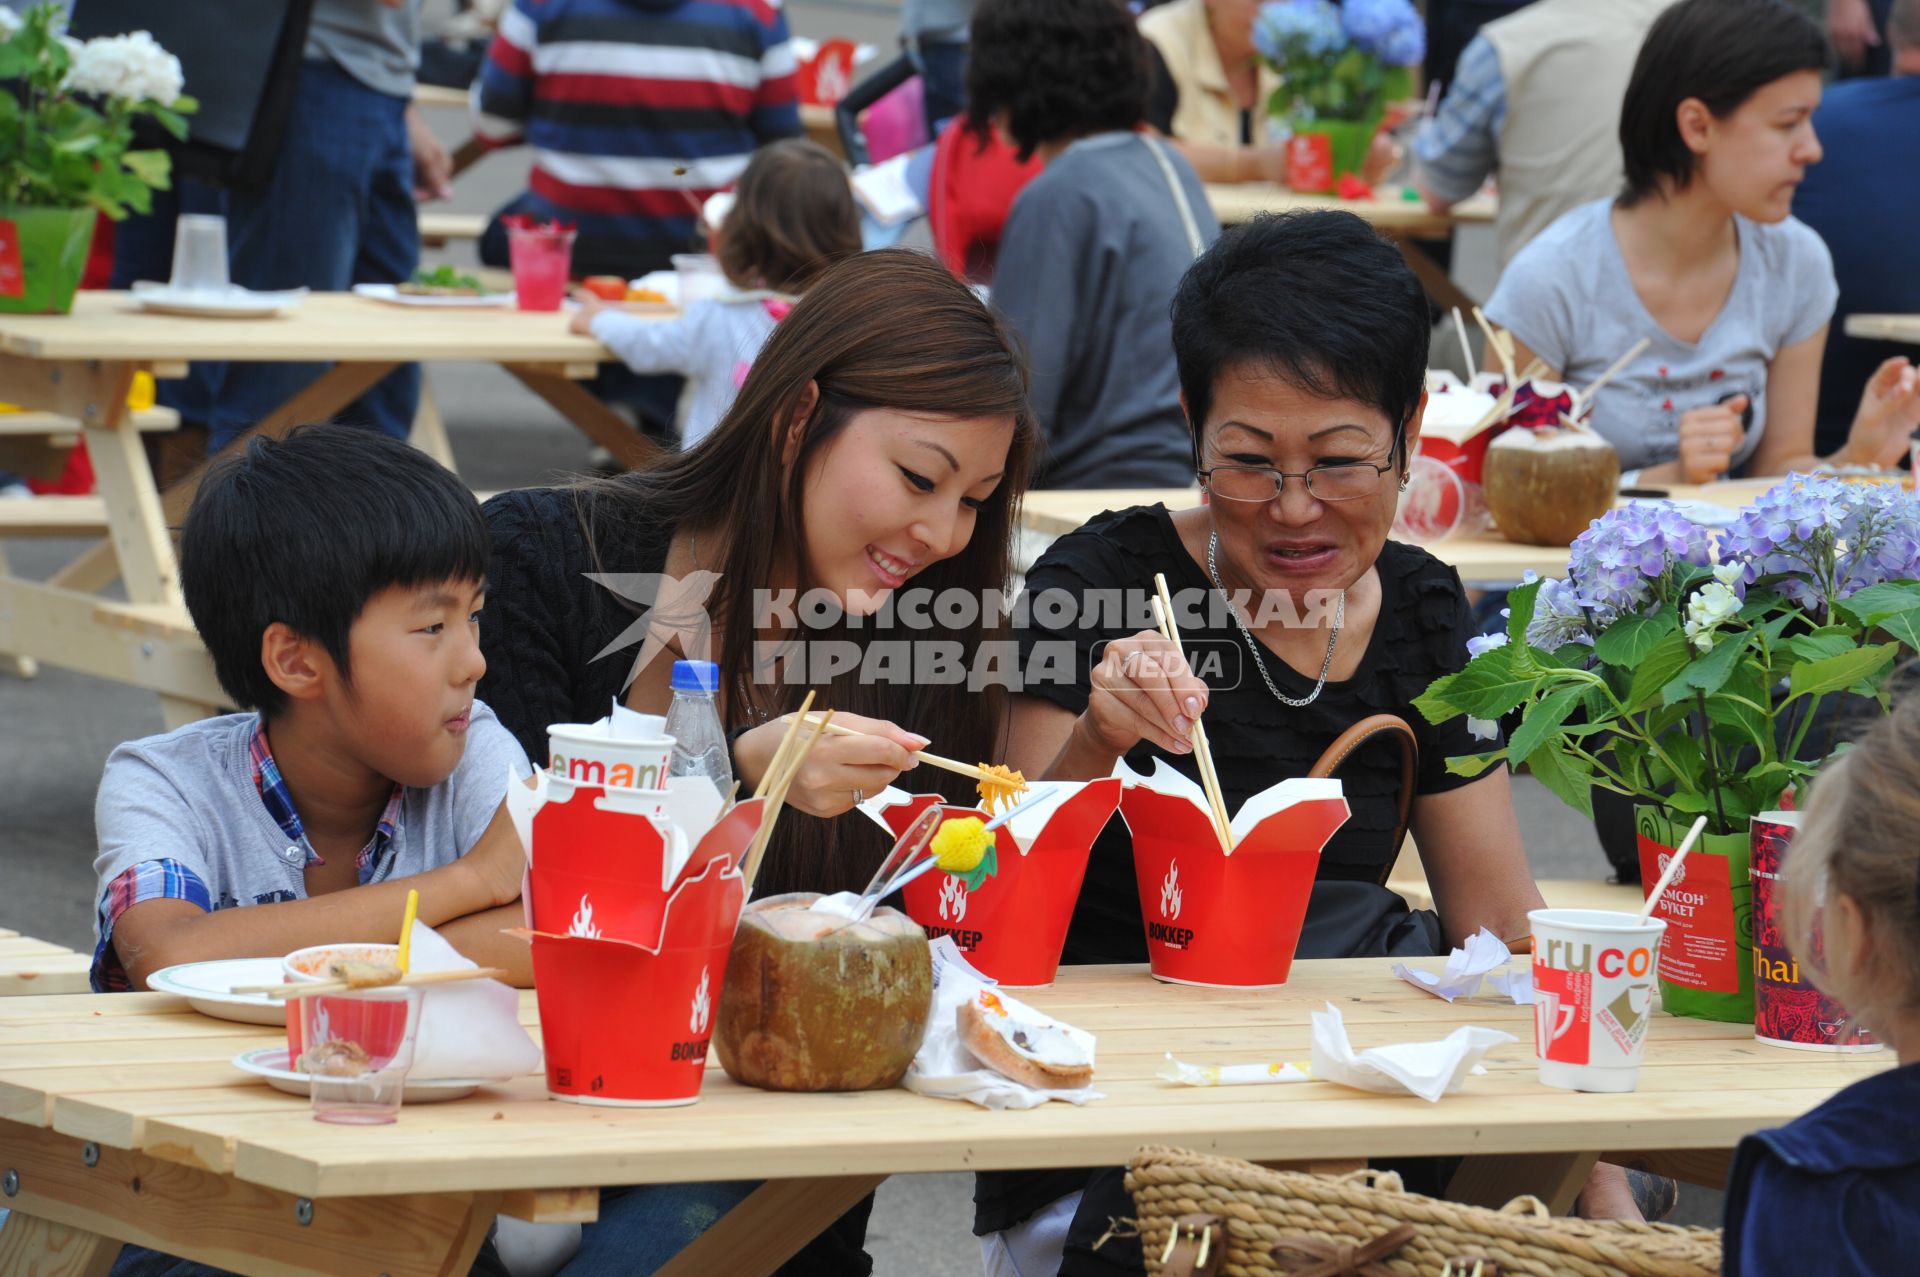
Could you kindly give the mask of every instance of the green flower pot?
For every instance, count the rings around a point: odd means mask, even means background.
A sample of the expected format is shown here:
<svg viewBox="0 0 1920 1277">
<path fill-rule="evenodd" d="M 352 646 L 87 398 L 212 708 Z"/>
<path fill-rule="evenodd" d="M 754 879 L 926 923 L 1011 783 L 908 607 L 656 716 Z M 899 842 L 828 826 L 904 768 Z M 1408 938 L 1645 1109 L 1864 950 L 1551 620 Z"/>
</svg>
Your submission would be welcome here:
<svg viewBox="0 0 1920 1277">
<path fill-rule="evenodd" d="M 1704 833 L 1696 842 L 1654 916 L 1668 922 L 1659 957 L 1659 984 L 1663 1009 L 1673 1015 L 1737 1023 L 1750 1023 L 1754 1014 L 1752 889 L 1749 874 L 1751 831 L 1729 834 Z M 1695 818 L 1648 805 L 1637 805 L 1634 810 L 1644 889 L 1650 892 L 1664 869 L 1663 855 L 1671 856 Z"/>
<path fill-rule="evenodd" d="M 1332 174 L 1335 179 L 1345 174 L 1359 174 L 1363 170 L 1369 147 L 1379 125 L 1378 117 L 1354 121 L 1329 120 L 1313 122 L 1307 132 L 1325 134 L 1330 141 L 1332 160 Z"/>
<path fill-rule="evenodd" d="M 68 313 L 85 269 L 96 223 L 96 213 L 90 206 L 72 210 L 0 206 L 0 313 Z"/>
</svg>

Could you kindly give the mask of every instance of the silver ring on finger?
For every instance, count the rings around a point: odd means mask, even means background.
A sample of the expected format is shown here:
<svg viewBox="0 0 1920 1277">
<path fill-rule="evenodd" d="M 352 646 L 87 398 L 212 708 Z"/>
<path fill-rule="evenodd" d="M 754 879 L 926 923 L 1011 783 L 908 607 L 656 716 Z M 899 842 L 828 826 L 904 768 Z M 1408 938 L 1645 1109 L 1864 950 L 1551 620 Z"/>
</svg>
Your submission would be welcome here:
<svg viewBox="0 0 1920 1277">
<path fill-rule="evenodd" d="M 864 802 L 864 792 L 860 789 L 856 788 L 852 790 L 853 805 L 858 806 Z"/>
</svg>

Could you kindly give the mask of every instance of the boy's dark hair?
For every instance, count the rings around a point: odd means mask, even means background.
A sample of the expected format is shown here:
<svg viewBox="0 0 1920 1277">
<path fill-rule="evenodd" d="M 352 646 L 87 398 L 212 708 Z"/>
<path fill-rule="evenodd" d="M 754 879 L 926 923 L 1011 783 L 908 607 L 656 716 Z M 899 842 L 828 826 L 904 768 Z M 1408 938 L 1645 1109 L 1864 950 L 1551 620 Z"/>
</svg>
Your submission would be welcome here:
<svg viewBox="0 0 1920 1277">
<path fill-rule="evenodd" d="M 756 150 L 737 184 L 734 205 L 725 218 L 716 256 L 731 283 L 742 289 L 764 288 L 799 294 L 832 262 L 861 251 L 860 217 L 844 165 L 820 145 L 805 139 L 783 139 Z"/>
<path fill-rule="evenodd" d="M 238 705 L 272 717 L 285 707 L 286 696 L 268 677 L 261 660 L 262 635 L 276 621 L 321 644 L 345 677 L 350 679 L 348 632 L 369 599 L 384 588 L 483 579 L 489 552 L 488 532 L 474 496 L 458 478 L 423 452 L 378 432 L 335 424 L 298 427 L 280 441 L 256 436 L 239 454 L 214 465 L 196 494 L 183 528 L 180 567 L 185 603 L 212 658 L 221 685 Z"/>
<path fill-rule="evenodd" d="M 1318 396 L 1348 398 L 1376 406 L 1392 424 L 1398 444 L 1424 389 L 1430 337 L 1428 306 L 1423 288 L 1396 248 L 1359 217 L 1341 210 L 1266 214 L 1228 230 L 1185 272 L 1172 302 L 1172 338 L 1181 387 L 1186 402 L 1196 470 L 1201 469 L 1201 434 L 1218 378 L 1230 368 L 1250 364 Z M 1407 466 L 1406 448 L 1395 453 L 1402 472 Z"/>
<path fill-rule="evenodd" d="M 1677 109 L 1685 99 L 1698 98 L 1715 118 L 1726 118 L 1762 87 L 1797 71 L 1823 71 L 1830 61 L 1830 47 L 1818 24 L 1784 0 L 1682 0 L 1654 20 L 1639 51 L 1623 101 L 1619 129 L 1626 180 L 1618 204 L 1627 208 L 1659 192 L 1663 181 L 1683 190 L 1692 180 L 1696 160 L 1679 132 Z"/>
<path fill-rule="evenodd" d="M 981 136 L 989 136 L 995 115 L 1005 112 L 1007 130 L 1024 163 L 1041 145 L 1101 132 L 1135 129 L 1145 117 L 1150 75 L 1144 41 L 1122 0 L 981 0 L 972 17 L 967 77 L 968 127 Z"/>
</svg>

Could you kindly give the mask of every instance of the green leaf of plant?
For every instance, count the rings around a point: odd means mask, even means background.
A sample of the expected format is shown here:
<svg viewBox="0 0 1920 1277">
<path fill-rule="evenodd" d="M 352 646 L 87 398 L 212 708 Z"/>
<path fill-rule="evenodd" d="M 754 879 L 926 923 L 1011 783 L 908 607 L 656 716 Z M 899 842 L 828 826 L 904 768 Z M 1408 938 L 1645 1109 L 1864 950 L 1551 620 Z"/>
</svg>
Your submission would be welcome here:
<svg viewBox="0 0 1920 1277">
<path fill-rule="evenodd" d="M 1537 750 L 1529 764 L 1530 773 L 1566 804 L 1588 819 L 1592 819 L 1592 769 L 1583 759 L 1564 753 L 1555 743 L 1549 742 L 1547 747 Z"/>
<path fill-rule="evenodd" d="M 1842 627 L 1823 627 L 1810 633 L 1795 635 L 1785 640 L 1785 647 L 1799 661 L 1815 661 L 1839 655 L 1858 647 L 1858 638 L 1849 630 Z"/>
<path fill-rule="evenodd" d="M 1534 616 L 1537 596 L 1542 583 L 1536 580 L 1519 586 L 1508 593 L 1508 604 L 1507 633 L 1511 644 L 1524 645 L 1528 628 Z"/>
<path fill-rule="evenodd" d="M 1796 664 L 1789 673 L 1789 700 L 1804 696 L 1819 695 L 1848 687 L 1862 680 L 1875 676 L 1889 666 L 1900 649 L 1897 643 L 1888 643 L 1859 648 L 1830 658 Z"/>
<path fill-rule="evenodd" d="M 1617 622 L 1596 638 L 1594 652 L 1603 661 L 1611 665 L 1631 667 L 1639 665 L 1667 634 L 1677 633 L 1672 614 L 1663 610 L 1660 614 L 1646 617 L 1630 617 Z"/>
<path fill-rule="evenodd" d="M 1446 761 L 1446 769 L 1451 774 L 1467 777 L 1477 776 L 1507 756 L 1507 750 L 1498 750 L 1480 754 L 1449 757 Z"/>
<path fill-rule="evenodd" d="M 171 170 L 171 158 L 166 152 L 157 150 L 137 150 L 127 152 L 120 158 L 127 169 L 136 179 L 149 186 L 165 186 L 169 179 Z"/>
<path fill-rule="evenodd" d="M 1893 637 L 1912 650 L 1920 650 L 1920 607 L 1905 612 L 1877 617 L 1874 623 L 1875 628 Z"/>
<path fill-rule="evenodd" d="M 1835 604 L 1857 618 L 1862 626 L 1872 626 L 1883 618 L 1920 609 L 1920 585 L 1898 582 L 1888 582 L 1865 587 Z"/>
<path fill-rule="evenodd" d="M 1673 629 L 1648 651 L 1632 671 L 1628 691 L 1622 702 L 1632 711 L 1642 709 L 1656 699 L 1661 689 L 1693 660 L 1693 650 L 1679 630 Z"/>
<path fill-rule="evenodd" d="M 1516 670 L 1513 647 L 1509 645 L 1483 653 L 1456 675 L 1447 690 L 1447 699 L 1461 711 L 1475 718 L 1497 719 L 1525 702 L 1534 691 L 1541 678 L 1537 672 Z"/>
<path fill-rule="evenodd" d="M 1742 660 L 1719 693 L 1706 698 L 1708 718 L 1713 722 L 1737 729 L 1742 741 L 1760 750 L 1763 758 L 1772 759 L 1775 752 L 1774 737 L 1770 717 L 1759 708 L 1770 705 L 1769 682 L 1758 661 Z"/>
<path fill-rule="evenodd" d="M 1689 664 L 1660 690 L 1663 704 L 1672 705 L 1701 691 L 1711 694 L 1725 684 L 1751 639 L 1751 634 L 1732 634 L 1721 637 L 1712 650 Z"/>
<path fill-rule="evenodd" d="M 1591 689 L 1583 685 L 1565 688 L 1548 694 L 1526 708 L 1520 725 L 1514 732 L 1508 744 L 1508 756 L 1511 767 L 1523 765 L 1549 735 L 1558 729 L 1572 713 L 1584 703 Z"/>
</svg>

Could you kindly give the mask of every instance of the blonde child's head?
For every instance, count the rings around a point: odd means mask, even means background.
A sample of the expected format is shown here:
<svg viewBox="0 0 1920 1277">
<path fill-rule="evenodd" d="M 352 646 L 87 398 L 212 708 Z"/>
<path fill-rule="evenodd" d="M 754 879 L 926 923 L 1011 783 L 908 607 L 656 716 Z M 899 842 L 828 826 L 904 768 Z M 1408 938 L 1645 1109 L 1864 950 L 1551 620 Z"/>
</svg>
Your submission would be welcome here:
<svg viewBox="0 0 1920 1277">
<path fill-rule="evenodd" d="M 763 288 L 799 294 L 832 262 L 861 252 L 860 220 L 845 169 L 839 160 L 817 144 L 801 139 L 788 139 L 769 144 L 756 151 L 737 184 L 734 203 L 720 228 L 715 255 L 732 284 L 743 289 Z"/>
<path fill-rule="evenodd" d="M 1920 1023 L 1920 696 L 1907 696 L 1816 777 L 1802 826 L 1786 859 L 1785 925 L 1788 941 L 1805 971 L 1858 1019 L 1907 1054 L 1920 1045 L 1920 1037 L 1905 1026 Z"/>
</svg>

